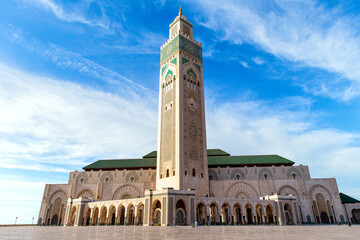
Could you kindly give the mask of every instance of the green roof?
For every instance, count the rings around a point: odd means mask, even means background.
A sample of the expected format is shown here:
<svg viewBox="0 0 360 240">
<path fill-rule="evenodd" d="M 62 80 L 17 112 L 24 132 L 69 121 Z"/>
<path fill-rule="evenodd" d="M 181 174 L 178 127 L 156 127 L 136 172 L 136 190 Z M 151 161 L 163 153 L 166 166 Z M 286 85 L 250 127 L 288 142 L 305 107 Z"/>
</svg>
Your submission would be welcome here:
<svg viewBox="0 0 360 240">
<path fill-rule="evenodd" d="M 143 158 L 156 158 L 157 156 L 157 151 L 153 151 L 143 156 Z"/>
<path fill-rule="evenodd" d="M 141 159 L 115 159 L 103 160 L 99 160 L 91 164 L 84 167 L 83 169 L 85 170 L 89 170 L 110 169 L 125 169 L 152 168 L 156 168 L 156 158 L 145 158 Z"/>
<path fill-rule="evenodd" d="M 347 195 L 343 193 L 340 193 L 341 202 L 344 204 L 347 203 L 356 203 L 360 202 L 360 201 Z"/>
<path fill-rule="evenodd" d="M 230 165 L 234 166 L 235 165 L 239 166 L 242 165 L 293 165 L 294 163 L 293 161 L 289 160 L 278 155 L 251 155 L 247 156 L 220 156 L 208 157 L 208 163 L 209 167 L 214 165 L 219 166 L 226 165 Z"/>
<path fill-rule="evenodd" d="M 277 155 L 260 155 L 238 156 L 230 156 L 230 154 L 220 149 L 207 149 L 208 157 L 208 167 L 243 166 L 255 166 L 253 165 L 262 166 L 281 165 L 290 166 L 295 163 L 292 161 Z M 99 160 L 91 164 L 84 167 L 83 169 L 88 171 L 91 170 L 97 170 L 104 169 L 102 170 L 121 169 L 128 169 L 151 168 L 156 168 L 156 161 L 157 153 L 158 152 L 154 151 L 150 153 L 145 155 L 140 159 L 117 159 Z"/>
<path fill-rule="evenodd" d="M 208 158 L 210 156 L 230 156 L 230 154 L 220 149 L 207 149 L 207 154 Z"/>
</svg>

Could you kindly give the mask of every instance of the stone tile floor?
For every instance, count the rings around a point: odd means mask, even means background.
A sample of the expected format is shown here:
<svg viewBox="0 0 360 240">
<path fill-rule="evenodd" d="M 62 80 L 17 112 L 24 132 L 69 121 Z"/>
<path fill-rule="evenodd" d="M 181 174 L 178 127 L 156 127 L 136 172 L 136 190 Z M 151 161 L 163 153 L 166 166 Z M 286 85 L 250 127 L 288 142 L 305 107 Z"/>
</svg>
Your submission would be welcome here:
<svg viewBox="0 0 360 240">
<path fill-rule="evenodd" d="M 253 240 L 262 239 L 274 239 L 279 240 L 292 239 L 338 239 L 360 239 L 360 225 L 347 226 L 329 225 L 322 225 L 318 226 L 216 226 L 208 227 L 204 226 L 195 228 L 189 227 L 167 227 L 113 226 L 74 227 L 0 227 L 0 239 L 12 240 L 13 239 L 90 239 L 94 240 L 101 239 L 169 239 L 194 240 L 201 239 L 207 240 L 216 239 L 226 239 L 230 240 L 235 239 L 249 239 Z"/>
</svg>

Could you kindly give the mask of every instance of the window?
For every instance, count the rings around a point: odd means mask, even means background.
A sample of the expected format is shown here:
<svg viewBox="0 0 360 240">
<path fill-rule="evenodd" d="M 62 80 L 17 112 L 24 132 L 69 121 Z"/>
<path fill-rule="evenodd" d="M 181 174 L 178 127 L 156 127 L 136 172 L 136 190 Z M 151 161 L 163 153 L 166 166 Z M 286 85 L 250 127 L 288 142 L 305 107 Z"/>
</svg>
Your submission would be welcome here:
<svg viewBox="0 0 360 240">
<path fill-rule="evenodd" d="M 110 180 L 109 177 L 106 177 L 105 179 L 105 183 L 109 183 Z"/>
<path fill-rule="evenodd" d="M 236 179 L 239 180 L 241 179 L 240 173 L 239 175 L 238 172 L 235 176 Z"/>
<path fill-rule="evenodd" d="M 82 177 L 80 180 L 80 183 L 84 183 L 85 181 L 84 177 L 83 179 Z"/>
<path fill-rule="evenodd" d="M 201 175 L 201 178 L 203 178 L 203 173 L 199 174 Z"/>
<path fill-rule="evenodd" d="M 264 177 L 264 179 L 268 179 L 268 176 L 265 172 Z"/>
<path fill-rule="evenodd" d="M 187 171 L 185 171 L 185 176 L 187 176 Z"/>
<path fill-rule="evenodd" d="M 192 176 L 195 177 L 196 175 L 195 169 L 193 169 L 192 172 Z"/>
<path fill-rule="evenodd" d="M 209 180 L 212 180 L 213 178 L 213 176 L 211 175 L 209 175 Z"/>
<path fill-rule="evenodd" d="M 133 178 L 132 176 L 130 179 L 131 182 L 134 182 L 135 180 L 134 176 Z"/>
<path fill-rule="evenodd" d="M 162 174 L 160 174 L 160 179 L 162 179 Z"/>
<path fill-rule="evenodd" d="M 175 176 L 175 171 L 173 171 L 173 176 Z"/>
<path fill-rule="evenodd" d="M 169 169 L 167 169 L 166 172 L 166 177 L 169 177 Z"/>
<path fill-rule="evenodd" d="M 294 173 L 293 172 L 292 176 L 295 180 L 296 178 L 296 174 Z"/>
</svg>

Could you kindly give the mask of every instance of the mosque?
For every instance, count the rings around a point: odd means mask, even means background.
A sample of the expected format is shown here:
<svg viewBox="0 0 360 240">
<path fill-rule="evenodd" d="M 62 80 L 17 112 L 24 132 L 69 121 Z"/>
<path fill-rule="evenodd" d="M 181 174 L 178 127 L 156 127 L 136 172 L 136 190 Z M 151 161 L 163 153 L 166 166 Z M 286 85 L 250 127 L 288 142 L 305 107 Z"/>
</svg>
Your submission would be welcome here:
<svg viewBox="0 0 360 240">
<path fill-rule="evenodd" d="M 231 225 L 266 224 L 287 225 L 320 223 L 324 224 L 351 223 L 360 223 L 360 201 L 339 192 L 335 178 L 311 178 L 308 166 L 296 165 L 293 161 L 277 155 L 265 155 L 233 156 L 222 149 L 207 149 L 205 119 L 204 88 L 202 57 L 202 44 L 193 39 L 193 25 L 184 17 L 181 8 L 179 14 L 169 26 L 169 38 L 161 47 L 160 63 L 158 137 L 157 150 L 147 154 L 138 159 L 116 159 L 100 160 L 84 167 L 82 171 L 70 172 L 68 184 L 46 184 L 38 219 L 38 225 L 88 226 L 95 225 L 133 225 L 156 226 L 191 225 Z"/>
</svg>

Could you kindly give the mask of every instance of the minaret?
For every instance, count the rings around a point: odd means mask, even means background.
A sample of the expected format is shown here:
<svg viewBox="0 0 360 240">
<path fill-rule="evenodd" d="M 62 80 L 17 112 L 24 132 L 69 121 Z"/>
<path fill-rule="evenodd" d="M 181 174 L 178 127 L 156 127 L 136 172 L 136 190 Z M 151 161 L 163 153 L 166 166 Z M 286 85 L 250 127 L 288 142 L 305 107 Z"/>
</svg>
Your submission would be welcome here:
<svg viewBox="0 0 360 240">
<path fill-rule="evenodd" d="M 160 190 L 163 188 L 172 188 L 179 190 L 196 189 L 196 196 L 203 196 L 209 193 L 208 170 L 206 136 L 203 74 L 202 59 L 202 44 L 193 39 L 193 25 L 183 15 L 181 7 L 178 15 L 169 27 L 169 38 L 161 48 L 160 66 L 159 101 L 158 147 L 156 188 Z"/>
</svg>

